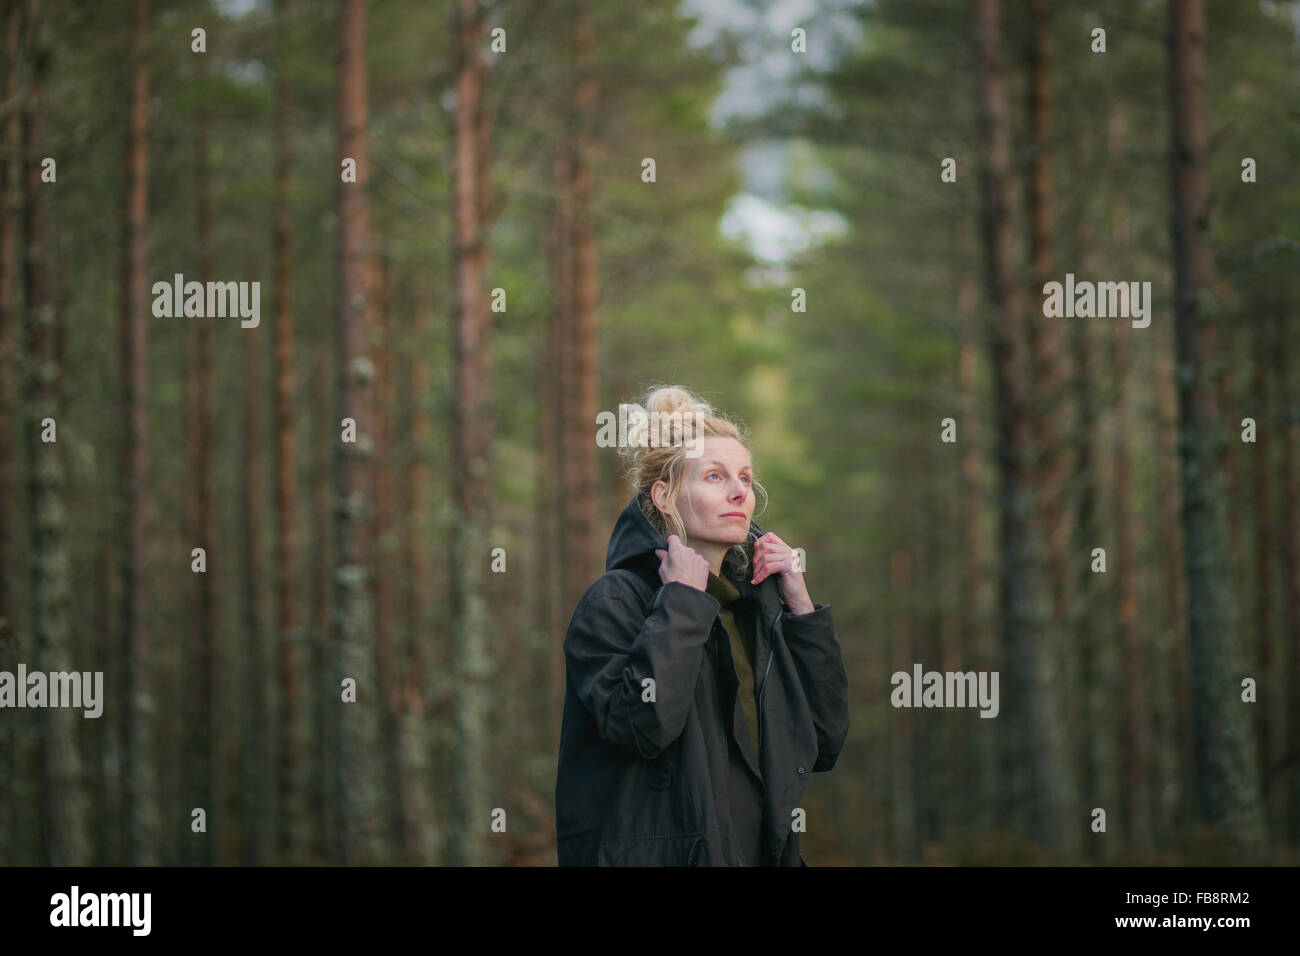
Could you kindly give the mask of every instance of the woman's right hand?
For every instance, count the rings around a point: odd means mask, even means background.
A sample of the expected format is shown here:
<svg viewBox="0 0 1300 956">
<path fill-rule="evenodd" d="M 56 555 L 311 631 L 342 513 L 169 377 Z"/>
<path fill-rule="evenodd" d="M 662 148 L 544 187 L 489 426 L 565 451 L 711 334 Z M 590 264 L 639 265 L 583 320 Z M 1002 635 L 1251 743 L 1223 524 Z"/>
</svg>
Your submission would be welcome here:
<svg viewBox="0 0 1300 956">
<path fill-rule="evenodd" d="M 656 549 L 655 554 L 660 560 L 659 575 L 664 584 L 676 581 L 702 591 L 707 589 L 710 570 L 707 560 L 697 552 L 683 543 L 678 535 L 674 534 L 667 537 L 668 550 Z"/>
</svg>

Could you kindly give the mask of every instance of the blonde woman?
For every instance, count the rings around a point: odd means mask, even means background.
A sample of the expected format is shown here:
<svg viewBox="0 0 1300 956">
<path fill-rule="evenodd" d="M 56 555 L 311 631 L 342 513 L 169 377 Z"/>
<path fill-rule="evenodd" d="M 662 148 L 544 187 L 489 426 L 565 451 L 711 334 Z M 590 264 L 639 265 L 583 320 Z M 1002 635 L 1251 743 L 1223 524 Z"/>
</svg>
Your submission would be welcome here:
<svg viewBox="0 0 1300 956">
<path fill-rule="evenodd" d="M 616 521 L 607 550 L 606 571 L 581 598 L 565 636 L 566 688 L 556 790 L 559 865 L 805 866 L 792 823 L 811 773 L 832 769 L 848 732 L 848 681 L 829 606 L 812 601 L 795 553 L 783 539 L 753 523 L 758 485 L 747 439 L 736 425 L 681 387 L 653 388 L 636 410 L 643 431 L 632 430 L 621 449 L 635 493 Z M 663 435 L 646 436 L 645 421 L 667 423 Z"/>
</svg>

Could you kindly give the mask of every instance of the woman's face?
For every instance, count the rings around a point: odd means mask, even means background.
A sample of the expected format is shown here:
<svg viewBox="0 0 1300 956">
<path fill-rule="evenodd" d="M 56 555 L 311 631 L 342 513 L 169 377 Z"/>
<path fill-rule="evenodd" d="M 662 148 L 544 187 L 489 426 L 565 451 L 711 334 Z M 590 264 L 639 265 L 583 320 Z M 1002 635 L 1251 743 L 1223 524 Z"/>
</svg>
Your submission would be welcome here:
<svg viewBox="0 0 1300 956">
<path fill-rule="evenodd" d="M 720 545 L 724 549 L 746 540 L 756 501 L 752 486 L 753 472 L 750 456 L 740 441 L 727 437 L 708 437 L 702 441 L 702 452 L 698 457 L 685 459 L 686 474 L 677 501 L 677 509 L 687 533 L 688 545 L 697 549 L 697 544 Z M 661 481 L 651 491 L 661 511 L 668 485 Z"/>
</svg>

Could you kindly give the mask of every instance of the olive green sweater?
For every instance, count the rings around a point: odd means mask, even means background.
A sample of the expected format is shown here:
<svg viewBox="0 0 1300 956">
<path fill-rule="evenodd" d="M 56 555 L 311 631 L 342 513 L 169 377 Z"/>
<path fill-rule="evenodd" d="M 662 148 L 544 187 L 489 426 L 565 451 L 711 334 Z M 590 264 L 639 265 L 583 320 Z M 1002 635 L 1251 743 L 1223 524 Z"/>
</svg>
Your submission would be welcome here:
<svg viewBox="0 0 1300 956">
<path fill-rule="evenodd" d="M 719 616 L 730 639 L 731 654 L 739 681 L 738 694 L 746 720 L 747 728 L 752 745 L 755 762 L 759 759 L 760 749 L 755 692 L 753 660 L 754 652 L 754 636 L 749 622 L 743 612 L 738 621 L 736 612 L 740 607 L 734 604 L 741 595 L 731 582 L 710 572 L 706 591 L 720 602 Z"/>
</svg>

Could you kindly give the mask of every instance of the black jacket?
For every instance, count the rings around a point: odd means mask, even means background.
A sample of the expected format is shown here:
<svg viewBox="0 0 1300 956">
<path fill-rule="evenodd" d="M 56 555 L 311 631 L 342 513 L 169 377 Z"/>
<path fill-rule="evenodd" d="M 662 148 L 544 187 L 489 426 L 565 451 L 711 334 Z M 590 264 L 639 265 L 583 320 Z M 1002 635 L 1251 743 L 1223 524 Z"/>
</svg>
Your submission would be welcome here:
<svg viewBox="0 0 1300 956">
<path fill-rule="evenodd" d="M 635 496 L 619 516 L 608 544 L 605 573 L 582 595 L 565 636 L 566 688 L 556 786 L 558 865 L 730 865 L 738 856 L 727 840 L 729 809 L 721 798 L 729 756 L 728 735 L 735 740 L 748 731 L 737 725 L 738 705 L 725 715 L 723 666 L 732 667 L 717 598 L 680 582 L 661 584 L 655 550 L 668 544 L 642 512 Z M 752 586 L 752 553 L 745 573 L 725 561 L 723 573 L 757 609 L 754 679 L 759 700 L 765 865 L 800 866 L 799 835 L 791 825 L 811 773 L 833 768 L 849 728 L 847 676 L 829 605 L 816 604 L 813 612 L 796 616 L 781 602 L 776 574 Z M 654 679 L 654 702 L 649 702 L 644 678 Z"/>
</svg>

